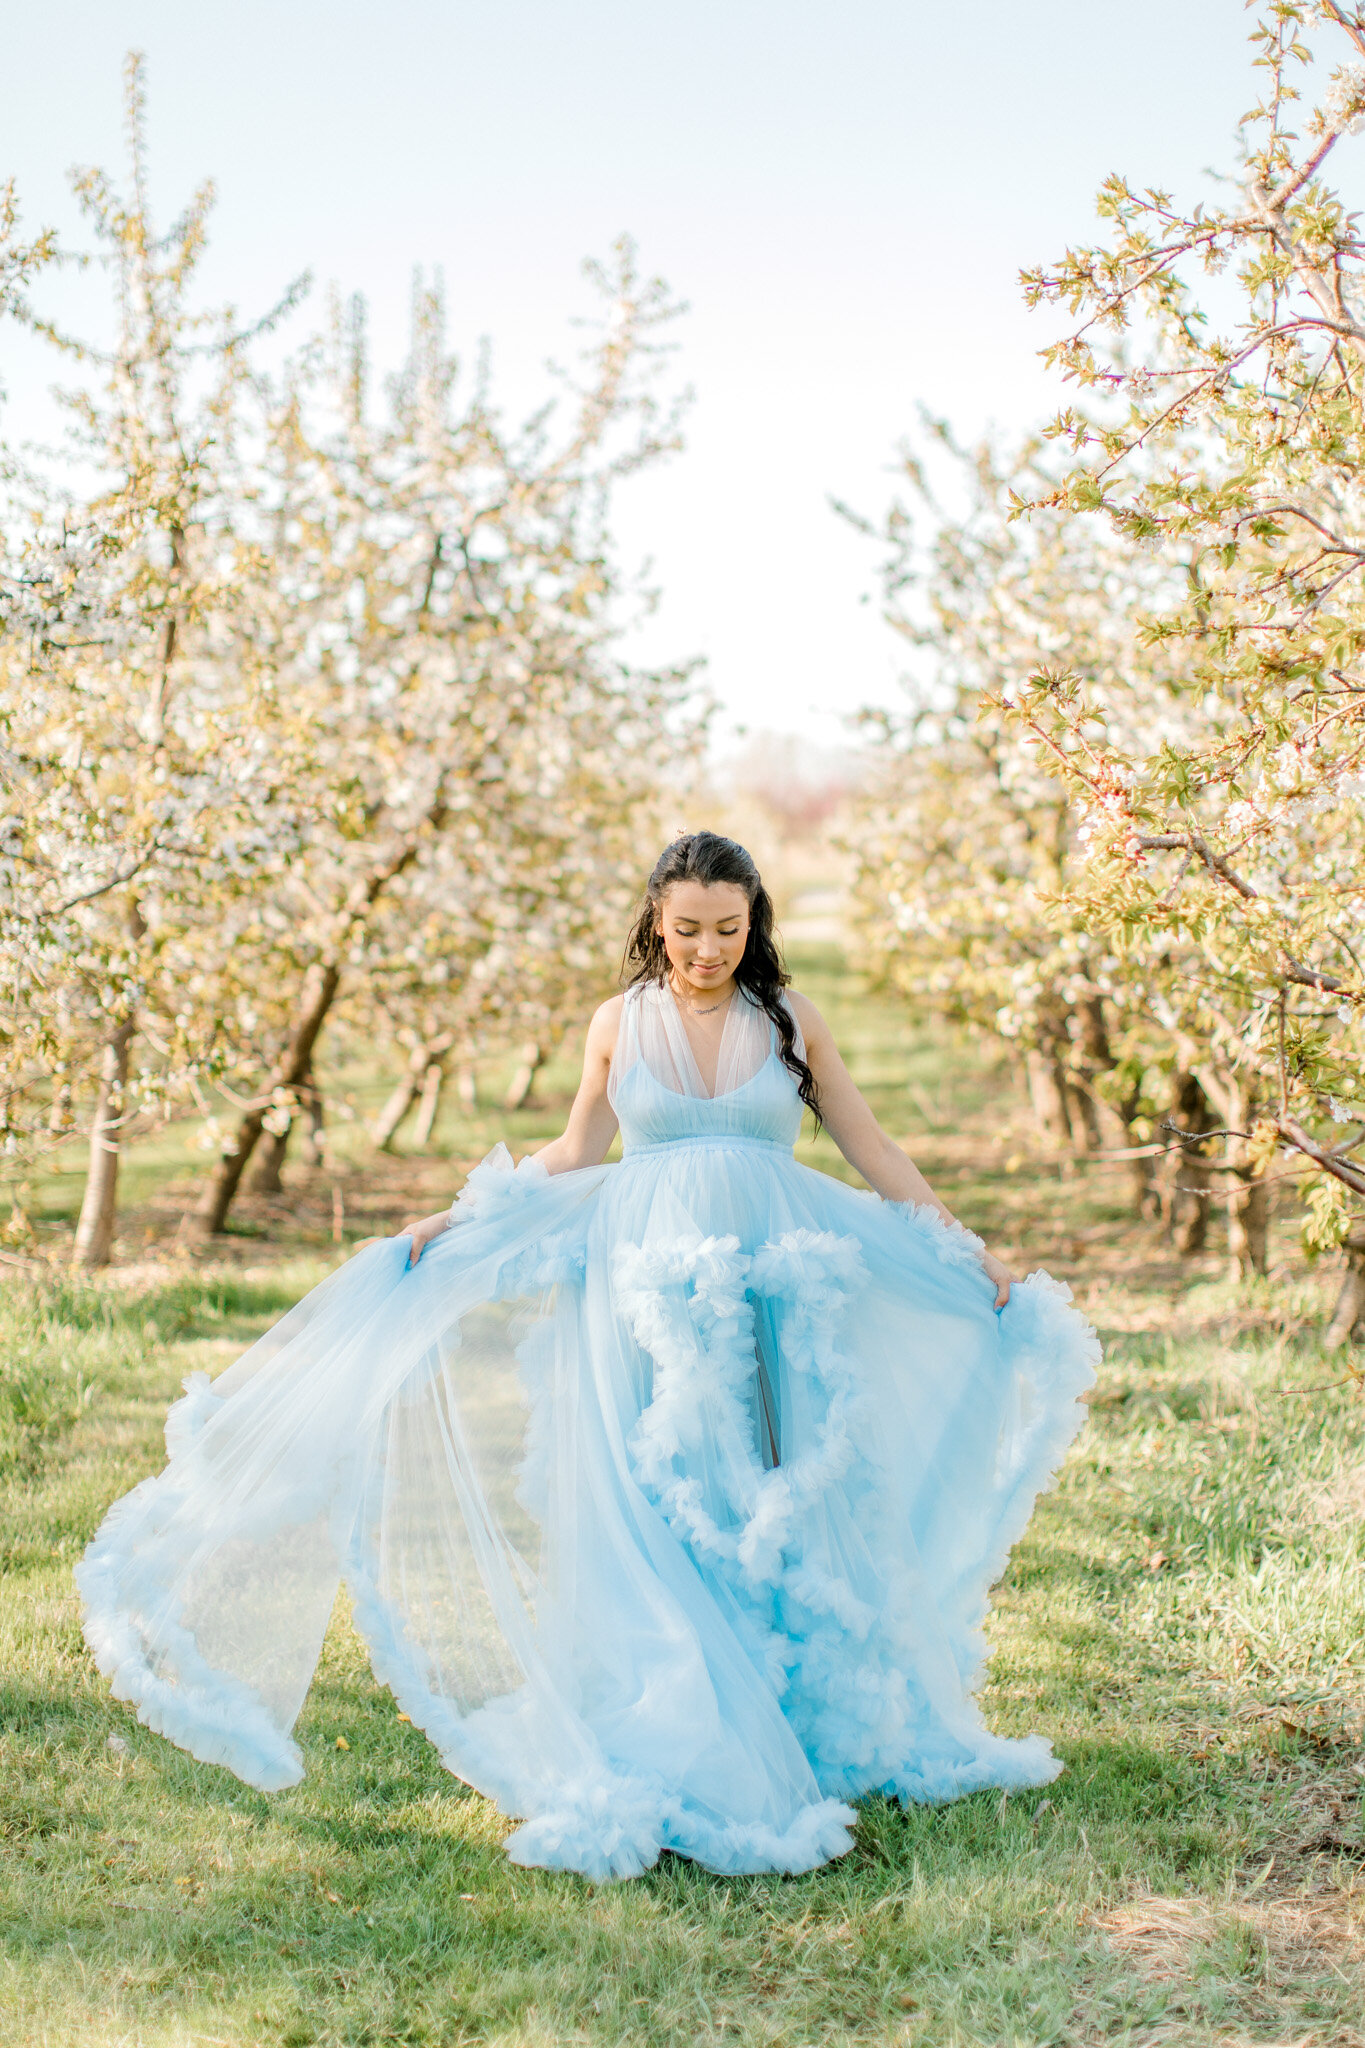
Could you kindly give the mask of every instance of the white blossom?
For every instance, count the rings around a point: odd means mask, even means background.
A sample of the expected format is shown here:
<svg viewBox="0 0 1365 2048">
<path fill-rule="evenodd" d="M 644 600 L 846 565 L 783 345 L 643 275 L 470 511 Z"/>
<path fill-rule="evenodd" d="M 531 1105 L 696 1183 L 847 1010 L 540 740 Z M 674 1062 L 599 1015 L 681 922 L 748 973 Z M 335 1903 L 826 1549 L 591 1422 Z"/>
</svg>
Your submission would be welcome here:
<svg viewBox="0 0 1365 2048">
<path fill-rule="evenodd" d="M 1356 63 L 1343 66 L 1335 72 L 1323 103 L 1323 112 L 1329 126 L 1341 133 L 1358 134 L 1365 125 L 1365 64 Z"/>
</svg>

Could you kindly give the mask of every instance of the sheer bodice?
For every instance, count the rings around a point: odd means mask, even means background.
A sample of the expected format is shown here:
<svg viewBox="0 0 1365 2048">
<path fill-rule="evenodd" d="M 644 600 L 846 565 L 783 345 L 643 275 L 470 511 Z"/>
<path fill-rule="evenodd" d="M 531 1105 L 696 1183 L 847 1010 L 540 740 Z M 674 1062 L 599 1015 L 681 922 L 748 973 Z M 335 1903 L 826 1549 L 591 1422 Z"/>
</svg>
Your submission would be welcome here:
<svg viewBox="0 0 1365 2048">
<path fill-rule="evenodd" d="M 665 984 L 638 984 L 627 991 L 608 1086 L 609 1098 L 620 1123 L 623 1149 L 627 1156 L 653 1146 L 711 1139 L 738 1139 L 778 1146 L 790 1154 L 800 1130 L 802 1107 L 794 1078 L 779 1058 L 776 1028 L 766 1013 L 740 990 L 732 997 L 722 1033 L 714 1093 L 707 1091 L 674 998 Z"/>
</svg>

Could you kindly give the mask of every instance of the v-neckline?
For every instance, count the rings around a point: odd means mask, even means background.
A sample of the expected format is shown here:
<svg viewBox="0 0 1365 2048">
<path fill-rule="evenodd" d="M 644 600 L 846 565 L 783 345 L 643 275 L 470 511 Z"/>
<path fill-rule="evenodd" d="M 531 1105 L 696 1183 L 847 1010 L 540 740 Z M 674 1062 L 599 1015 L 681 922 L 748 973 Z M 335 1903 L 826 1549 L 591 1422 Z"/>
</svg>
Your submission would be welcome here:
<svg viewBox="0 0 1365 2048">
<path fill-rule="evenodd" d="M 715 1047 L 715 1063 L 709 1087 L 697 1056 L 697 1050 L 689 1031 L 684 1007 L 676 995 L 670 978 L 665 978 L 664 987 L 674 1008 L 696 1079 L 700 1083 L 702 1100 L 714 1101 L 719 1099 L 717 1088 L 722 1066 L 722 1058 L 735 1004 L 740 998 L 742 992 L 736 984 L 727 1001 L 720 1034 Z"/>
</svg>

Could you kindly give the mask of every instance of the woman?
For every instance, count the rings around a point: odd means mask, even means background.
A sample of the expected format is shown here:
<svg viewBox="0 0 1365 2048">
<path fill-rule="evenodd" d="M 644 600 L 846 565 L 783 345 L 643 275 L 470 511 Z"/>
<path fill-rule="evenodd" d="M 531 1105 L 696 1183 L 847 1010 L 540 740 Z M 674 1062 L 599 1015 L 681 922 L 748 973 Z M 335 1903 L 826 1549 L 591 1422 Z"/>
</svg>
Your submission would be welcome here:
<svg viewBox="0 0 1365 2048">
<path fill-rule="evenodd" d="M 89 1643 L 103 1672 L 148 1726 L 265 1790 L 296 1783 L 303 1765 L 291 1735 L 343 1577 L 376 1671 L 453 1771 L 522 1819 L 507 1846 L 514 1859 L 605 1879 L 639 1874 L 667 1847 L 722 1873 L 806 1870 L 850 1847 L 850 1798 L 871 1790 L 936 1802 L 987 1786 L 1042 1785 L 1062 1768 L 1040 1737 L 1009 1741 L 987 1732 L 975 1702 L 988 1590 L 1081 1419 L 1096 1339 L 1045 1274 L 1019 1283 L 951 1215 L 870 1113 L 814 1006 L 784 989 L 768 898 L 750 856 L 730 840 L 699 832 L 665 849 L 630 944 L 631 984 L 592 1019 L 581 1086 L 564 1135 L 515 1168 L 501 1146 L 473 1172 L 453 1209 L 361 1250 L 213 1384 L 196 1374 L 167 1420 L 168 1468 L 114 1506 L 78 1570 Z M 855 1191 L 792 1160 L 804 1106 L 815 1111 L 873 1192 Z M 622 1163 L 602 1164 L 619 1127 Z"/>
</svg>

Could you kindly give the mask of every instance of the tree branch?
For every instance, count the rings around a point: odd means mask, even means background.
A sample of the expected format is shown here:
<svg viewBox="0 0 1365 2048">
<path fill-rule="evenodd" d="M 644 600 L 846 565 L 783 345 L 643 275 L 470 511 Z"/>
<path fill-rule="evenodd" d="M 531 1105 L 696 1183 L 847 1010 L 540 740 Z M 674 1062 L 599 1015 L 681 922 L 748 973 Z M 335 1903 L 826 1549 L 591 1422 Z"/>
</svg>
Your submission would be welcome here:
<svg viewBox="0 0 1365 2048">
<path fill-rule="evenodd" d="M 1321 1147 L 1294 1118 L 1282 1115 L 1275 1120 L 1277 1131 L 1286 1142 L 1309 1158 L 1322 1169 L 1358 1194 L 1365 1195 L 1365 1171 L 1347 1163 L 1334 1153 Z"/>
<path fill-rule="evenodd" d="M 1229 884 L 1240 896 L 1249 901 L 1260 900 L 1259 892 L 1236 873 L 1225 859 L 1213 851 L 1200 833 L 1192 828 L 1189 832 L 1181 834 L 1170 833 L 1137 836 L 1137 842 L 1142 850 L 1187 850 L 1202 860 L 1208 870 Z"/>
<path fill-rule="evenodd" d="M 120 886 L 135 876 L 161 848 L 163 842 L 159 834 L 140 857 L 127 868 L 114 875 L 111 879 L 68 899 L 51 912 L 50 916 L 60 916 L 83 903 L 91 901 Z"/>
</svg>

